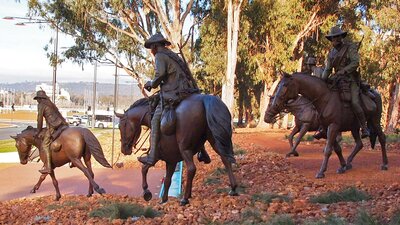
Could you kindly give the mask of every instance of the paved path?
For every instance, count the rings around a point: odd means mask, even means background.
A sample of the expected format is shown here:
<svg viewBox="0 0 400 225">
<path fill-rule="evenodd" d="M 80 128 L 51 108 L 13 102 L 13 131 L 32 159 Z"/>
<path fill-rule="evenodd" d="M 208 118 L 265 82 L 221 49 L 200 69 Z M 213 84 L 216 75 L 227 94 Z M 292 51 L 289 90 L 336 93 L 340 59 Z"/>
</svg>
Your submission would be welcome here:
<svg viewBox="0 0 400 225">
<path fill-rule="evenodd" d="M 51 195 L 55 197 L 55 191 L 50 176 L 47 177 L 40 188 L 37 193 L 31 194 L 30 191 L 40 177 L 40 173 L 38 171 L 41 167 L 42 163 L 29 163 L 26 165 L 16 164 L 0 164 L 0 201 L 15 199 L 24 197 L 28 198 Z M 100 186 L 105 189 L 107 193 L 134 196 L 142 196 L 141 179 L 141 174 L 140 169 L 122 169 L 94 168 L 95 180 Z M 88 190 L 88 182 L 86 178 L 80 170 L 76 168 L 70 168 L 66 165 L 55 170 L 56 177 L 58 181 L 61 195 L 86 195 Z M 164 170 L 151 168 L 148 174 L 148 178 L 149 190 L 153 193 L 153 197 L 157 197 L 160 190 L 161 180 L 164 174 Z"/>
</svg>

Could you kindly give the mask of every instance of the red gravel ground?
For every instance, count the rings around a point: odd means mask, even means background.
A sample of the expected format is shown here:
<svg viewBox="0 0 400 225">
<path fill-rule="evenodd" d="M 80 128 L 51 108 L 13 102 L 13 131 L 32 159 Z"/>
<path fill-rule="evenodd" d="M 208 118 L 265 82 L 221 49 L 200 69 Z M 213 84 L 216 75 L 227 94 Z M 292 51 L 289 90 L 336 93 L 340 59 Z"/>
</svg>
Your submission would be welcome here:
<svg viewBox="0 0 400 225">
<path fill-rule="evenodd" d="M 330 215 L 341 217 L 352 222 L 360 209 L 364 209 L 373 216 L 384 222 L 388 221 L 400 207 L 400 152 L 398 144 L 388 146 L 389 171 L 380 171 L 381 158 L 380 147 L 375 150 L 371 150 L 365 141 L 365 147 L 354 160 L 353 169 L 343 174 L 334 173 L 339 165 L 336 155 L 332 155 L 325 179 L 314 179 L 315 175 L 321 165 L 323 142 L 302 143 L 298 148 L 301 157 L 287 159 L 283 157 L 289 149 L 288 144 L 284 137 L 287 132 L 268 132 L 246 133 L 242 132 L 234 134 L 233 140 L 236 151 L 244 153 L 236 156 L 237 164 L 234 171 L 240 185 L 240 196 L 232 197 L 227 195 L 229 182 L 226 175 L 218 173 L 217 168 L 223 168 L 222 163 L 215 153 L 208 147 L 212 160 L 211 165 L 197 164 L 197 172 L 193 186 L 193 193 L 188 206 L 180 207 L 178 199 L 172 198 L 165 204 L 160 205 L 157 198 L 147 202 L 138 197 L 130 197 L 126 195 L 118 195 L 108 194 L 101 196 L 97 194 L 90 198 L 80 195 L 73 195 L 63 196 L 59 202 L 53 202 L 53 195 L 31 199 L 17 199 L 0 203 L 0 224 L 24 224 L 41 223 L 45 221 L 49 224 L 203 224 L 232 222 L 236 224 L 255 224 L 268 221 L 275 215 L 286 214 L 290 216 L 300 225 L 304 220 L 325 218 Z M 153 219 L 140 218 L 136 221 L 116 219 L 92 218 L 88 216 L 89 212 L 106 204 L 108 202 L 124 202 L 135 203 L 145 206 L 150 206 L 161 214 Z M 354 202 L 340 202 L 327 205 L 323 204 L 310 203 L 309 199 L 313 196 L 330 191 L 341 190 L 349 186 L 353 186 L 360 190 L 366 191 L 372 198 L 368 201 Z M 287 202 L 275 199 L 270 204 L 252 200 L 255 194 L 272 193 L 290 197 L 291 201 Z M 345 157 L 350 153 L 351 146 L 344 144 L 343 148 Z M 221 183 L 208 182 L 215 179 Z"/>
</svg>

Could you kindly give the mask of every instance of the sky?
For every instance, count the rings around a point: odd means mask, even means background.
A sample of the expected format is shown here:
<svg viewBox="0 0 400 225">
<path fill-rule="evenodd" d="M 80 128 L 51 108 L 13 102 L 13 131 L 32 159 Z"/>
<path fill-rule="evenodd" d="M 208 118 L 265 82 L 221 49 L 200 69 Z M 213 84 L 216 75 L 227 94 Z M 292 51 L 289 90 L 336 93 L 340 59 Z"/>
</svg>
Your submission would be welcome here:
<svg viewBox="0 0 400 225">
<path fill-rule="evenodd" d="M 6 20 L 2 18 L 9 16 L 16 17 L 26 17 L 28 10 L 26 0 L 14 1 L 16 0 L 0 0 L 0 83 L 16 83 L 28 81 L 40 81 L 51 82 L 53 78 L 53 68 L 51 67 L 44 48 L 49 42 L 52 37 L 55 38 L 55 32 L 45 25 L 33 24 L 28 24 L 24 26 L 17 26 L 16 23 L 24 21 L 20 20 Z M 94 70 L 93 66 L 89 64 L 85 65 L 83 71 L 80 65 L 69 62 L 65 62 L 57 67 L 57 82 L 92 82 L 94 77 Z M 115 68 L 108 66 L 100 66 L 97 70 L 97 82 L 104 83 L 114 83 L 114 74 Z M 72 38 L 66 35 L 59 33 L 58 52 L 61 53 L 63 47 L 73 46 L 73 42 Z M 133 78 L 125 76 L 121 76 L 118 83 L 126 83 L 133 82 Z M 49 45 L 49 49 L 53 49 L 53 45 Z"/>
</svg>

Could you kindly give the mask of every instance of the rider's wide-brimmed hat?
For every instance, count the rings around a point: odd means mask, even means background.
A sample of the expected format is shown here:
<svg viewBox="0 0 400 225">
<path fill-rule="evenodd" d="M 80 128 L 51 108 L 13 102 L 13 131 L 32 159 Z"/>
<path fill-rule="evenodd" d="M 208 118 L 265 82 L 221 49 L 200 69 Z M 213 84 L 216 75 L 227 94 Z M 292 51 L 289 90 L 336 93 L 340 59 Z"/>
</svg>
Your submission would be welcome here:
<svg viewBox="0 0 400 225">
<path fill-rule="evenodd" d="M 316 65 L 316 58 L 314 57 L 309 57 L 306 62 L 307 65 Z"/>
<path fill-rule="evenodd" d="M 171 42 L 170 42 L 164 38 L 164 36 L 160 33 L 158 33 L 152 36 L 147 40 L 145 42 L 144 46 L 149 49 L 152 44 L 159 43 L 164 43 L 166 46 L 171 45 Z"/>
<path fill-rule="evenodd" d="M 40 98 L 41 99 L 49 99 L 49 97 L 47 96 L 45 91 L 41 90 L 37 91 L 36 95 L 33 99 L 35 100 Z"/>
<path fill-rule="evenodd" d="M 333 27 L 332 27 L 329 34 L 325 36 L 329 41 L 332 41 L 332 38 L 338 36 L 342 36 L 344 38 L 347 34 L 347 32 L 343 31 L 340 27 L 336 26 L 335 26 Z"/>
</svg>

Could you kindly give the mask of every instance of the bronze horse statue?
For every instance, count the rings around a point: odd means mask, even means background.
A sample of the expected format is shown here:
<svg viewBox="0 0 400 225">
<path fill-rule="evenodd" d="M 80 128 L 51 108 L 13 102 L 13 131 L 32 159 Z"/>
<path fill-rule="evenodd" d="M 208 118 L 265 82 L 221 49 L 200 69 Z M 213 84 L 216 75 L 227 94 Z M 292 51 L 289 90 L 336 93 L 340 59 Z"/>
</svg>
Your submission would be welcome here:
<svg viewBox="0 0 400 225">
<path fill-rule="evenodd" d="M 290 99 L 285 105 L 283 110 L 293 114 L 295 122 L 295 125 L 288 137 L 290 148 L 290 152 L 286 154 L 286 157 L 295 156 L 295 157 L 300 156 L 296 149 L 304 136 L 307 132 L 318 131 L 320 127 L 320 124 L 318 118 L 318 112 L 312 104 L 312 102 L 300 95 L 294 99 Z M 272 107 L 272 104 L 274 96 L 271 96 L 267 109 Z M 300 134 L 296 138 L 295 142 L 293 143 L 294 136 L 298 133 Z M 339 134 L 337 139 L 339 143 L 341 140 L 341 134 Z M 275 119 L 271 122 L 275 124 Z"/>
<path fill-rule="evenodd" d="M 107 161 L 104 156 L 100 143 L 89 129 L 78 127 L 69 127 L 62 131 L 62 132 L 50 145 L 52 161 L 51 166 L 53 169 L 64 165 L 67 163 L 71 162 L 73 166 L 78 167 L 89 180 L 89 188 L 87 196 L 90 197 L 93 193 L 93 189 L 100 194 L 106 193 L 105 190 L 98 185 L 94 180 L 94 174 L 91 165 L 91 154 L 102 166 L 110 168 L 112 167 Z M 15 140 L 21 164 L 27 164 L 33 146 L 40 148 L 42 140 L 41 141 L 40 134 L 35 136 L 38 129 L 29 126 L 16 136 L 10 136 Z M 56 191 L 55 201 L 59 200 L 61 196 L 58 185 L 58 182 L 55 176 L 54 169 L 50 175 Z M 36 184 L 31 191 L 31 193 L 35 193 L 39 188 L 41 184 L 46 178 L 47 174 L 42 174 Z M 40 159 L 43 161 L 46 157 L 43 151 L 40 151 Z M 83 157 L 86 167 L 85 167 L 80 159 Z"/>
<path fill-rule="evenodd" d="M 291 99 L 296 98 L 300 94 L 311 101 L 317 110 L 320 116 L 319 120 L 324 129 L 327 129 L 327 139 L 324 151 L 324 159 L 319 172 L 317 173 L 316 178 L 324 178 L 329 158 L 334 149 L 339 158 L 341 167 L 336 171 L 339 173 L 344 173 L 346 169 L 351 169 L 353 160 L 356 155 L 363 147 L 359 131 L 360 127 L 359 123 L 349 105 L 340 99 L 339 92 L 329 88 L 326 82 L 319 78 L 311 76 L 307 74 L 299 73 L 294 73 L 293 75 L 285 74 L 282 77 L 277 87 L 273 101 L 265 113 L 265 122 L 269 123 L 273 121 L 274 116 L 278 113 L 283 110 L 285 104 Z M 386 138 L 381 127 L 380 122 L 382 111 L 382 101 L 380 95 L 375 91 L 369 91 L 374 96 L 373 100 L 376 106 L 373 111 L 365 111 L 370 132 L 370 140 L 372 148 L 374 148 L 377 136 L 381 145 L 383 163 L 380 168 L 387 171 L 388 161 L 386 151 Z M 336 139 L 337 135 L 343 131 L 350 131 L 355 141 L 355 145 L 353 150 L 346 162 L 343 157 L 338 141 Z"/>
<path fill-rule="evenodd" d="M 189 203 L 189 199 L 192 195 L 192 184 L 196 169 L 193 157 L 204 145 L 205 141 L 208 141 L 221 158 L 229 177 L 231 189 L 229 195 L 237 195 L 236 189 L 237 185 L 232 169 L 232 163 L 235 163 L 232 141 L 231 115 L 225 104 L 217 97 L 209 95 L 193 94 L 182 101 L 176 108 L 176 127 L 175 134 L 169 136 L 161 133 L 159 149 L 161 160 L 166 161 L 166 175 L 164 183 L 165 187 L 164 192 L 160 203 L 165 203 L 168 199 L 168 193 L 171 182 L 171 178 L 179 161 L 184 161 L 186 168 L 186 182 L 183 196 L 180 202 L 181 206 Z M 121 150 L 123 154 L 128 155 L 132 154 L 132 148 L 135 148 L 141 133 L 141 126 L 151 127 L 151 112 L 148 98 L 142 98 L 134 103 L 124 114 L 115 113 L 120 119 L 119 127 L 121 136 Z M 142 171 L 142 187 L 144 191 L 144 197 L 147 201 L 151 199 L 151 193 L 148 189 L 147 178 L 147 173 L 150 166 L 143 164 Z"/>
</svg>

